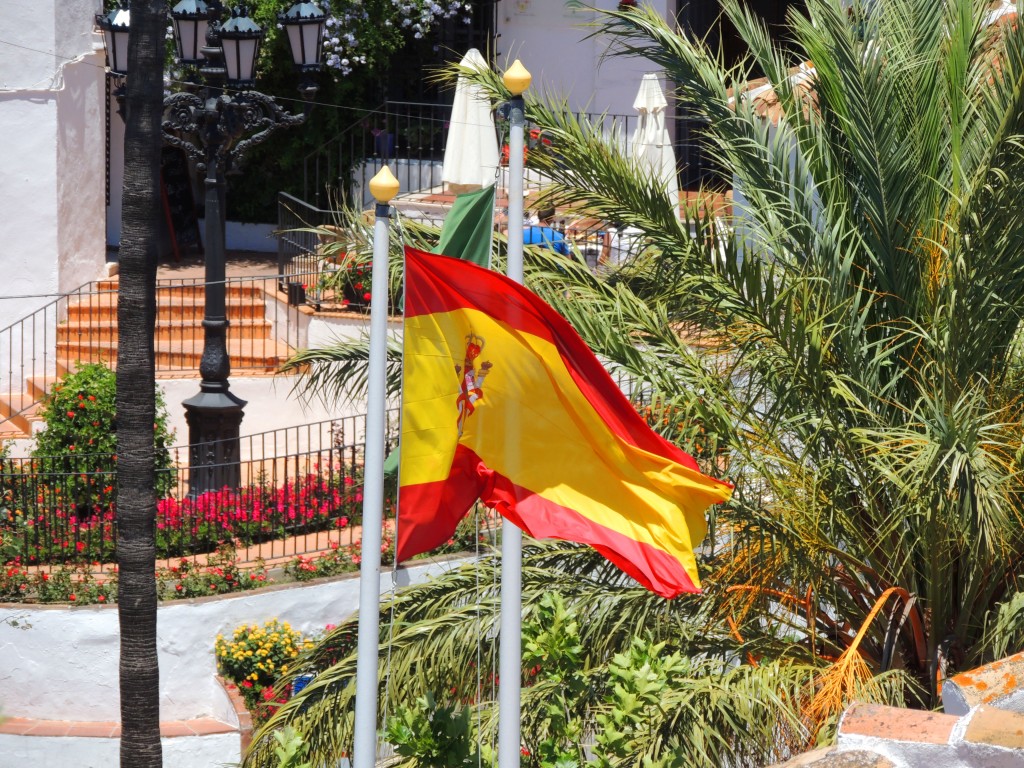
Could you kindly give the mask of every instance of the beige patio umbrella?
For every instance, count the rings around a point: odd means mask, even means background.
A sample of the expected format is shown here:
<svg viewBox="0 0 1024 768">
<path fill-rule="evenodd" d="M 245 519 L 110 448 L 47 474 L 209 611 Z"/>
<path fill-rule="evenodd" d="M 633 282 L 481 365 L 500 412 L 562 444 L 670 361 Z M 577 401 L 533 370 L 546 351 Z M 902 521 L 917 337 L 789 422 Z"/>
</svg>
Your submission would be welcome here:
<svg viewBox="0 0 1024 768">
<path fill-rule="evenodd" d="M 498 145 L 490 102 L 481 87 L 460 76 L 457 82 L 443 164 L 442 180 L 451 192 L 459 193 L 477 190 L 494 183 L 499 160 Z M 476 48 L 469 50 L 460 63 L 462 67 L 485 70 L 488 64 Z"/>
<path fill-rule="evenodd" d="M 641 85 L 633 106 L 638 111 L 639 121 L 630 144 L 632 156 L 649 169 L 656 182 L 662 186 L 675 207 L 677 218 L 679 214 L 679 191 L 674 150 L 665 123 L 666 98 L 656 75 L 652 73 L 644 74 Z"/>
</svg>

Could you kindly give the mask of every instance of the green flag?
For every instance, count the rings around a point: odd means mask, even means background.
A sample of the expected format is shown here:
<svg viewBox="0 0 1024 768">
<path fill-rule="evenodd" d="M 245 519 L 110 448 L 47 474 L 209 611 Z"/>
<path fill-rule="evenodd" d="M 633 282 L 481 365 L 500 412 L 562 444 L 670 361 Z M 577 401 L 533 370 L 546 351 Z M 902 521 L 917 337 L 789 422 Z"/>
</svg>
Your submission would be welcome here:
<svg viewBox="0 0 1024 768">
<path fill-rule="evenodd" d="M 442 226 L 439 243 L 433 253 L 441 254 L 463 259 L 484 267 L 489 267 L 493 227 L 493 218 L 495 199 L 495 187 L 492 185 L 478 191 L 458 195 Z"/>
</svg>

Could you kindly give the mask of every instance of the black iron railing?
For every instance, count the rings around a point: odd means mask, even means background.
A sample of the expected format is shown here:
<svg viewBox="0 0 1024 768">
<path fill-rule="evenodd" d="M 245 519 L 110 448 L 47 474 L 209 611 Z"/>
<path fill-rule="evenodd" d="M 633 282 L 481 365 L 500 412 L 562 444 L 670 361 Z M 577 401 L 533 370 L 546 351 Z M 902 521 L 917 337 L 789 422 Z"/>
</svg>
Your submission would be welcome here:
<svg viewBox="0 0 1024 768">
<path fill-rule="evenodd" d="M 395 101 L 388 101 L 358 117 L 348 129 L 304 158 L 303 197 L 314 208 L 327 210 L 343 204 L 360 209 L 373 203 L 368 188 L 369 181 L 386 163 L 398 179 L 402 195 L 442 189 L 441 174 L 451 115 L 451 105 Z M 638 120 L 638 115 L 580 113 L 578 117 L 596 127 L 603 136 L 627 149 Z M 529 167 L 526 171 L 526 186 L 543 186 L 547 179 Z M 499 189 L 507 189 L 507 175 L 503 168 L 496 177 Z M 499 119 L 496 131 L 500 146 L 504 144 L 505 131 Z"/>
<path fill-rule="evenodd" d="M 22 432 L 29 432 L 28 413 L 40 402 L 57 377 L 83 363 L 116 364 L 117 340 L 117 282 L 95 281 L 57 297 L 18 322 L 0 330 L 0 427 L 8 423 Z M 298 348 L 304 344 L 297 308 L 290 306 L 279 275 L 227 278 L 228 349 L 233 372 L 273 372 Z M 204 278 L 157 280 L 157 325 L 154 339 L 156 372 L 159 376 L 190 375 L 197 372 L 203 349 Z"/>
<path fill-rule="evenodd" d="M 362 471 L 365 440 L 365 416 L 353 416 L 245 436 L 241 439 L 241 481 L 238 486 L 189 496 L 188 466 L 175 465 L 158 470 L 156 533 L 158 559 L 201 556 L 228 542 L 237 548 L 238 564 L 286 559 L 357 541 L 362 508 Z M 115 502 L 116 497 L 115 458 L 108 454 L 0 460 L 0 537 L 4 562 L 17 558 L 20 565 L 52 565 L 64 563 L 113 563 L 116 545 Z M 386 445 L 389 451 L 397 438 L 398 411 L 388 411 Z M 171 451 L 179 460 L 188 458 L 187 446 Z"/>
</svg>

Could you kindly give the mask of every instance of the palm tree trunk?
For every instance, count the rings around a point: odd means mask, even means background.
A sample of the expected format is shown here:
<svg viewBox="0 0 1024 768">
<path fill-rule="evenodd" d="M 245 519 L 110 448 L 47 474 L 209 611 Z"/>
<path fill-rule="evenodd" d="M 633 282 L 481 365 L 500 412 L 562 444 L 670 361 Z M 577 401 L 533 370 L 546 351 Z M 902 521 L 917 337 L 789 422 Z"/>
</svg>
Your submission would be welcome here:
<svg viewBox="0 0 1024 768">
<path fill-rule="evenodd" d="M 125 161 L 118 308 L 117 391 L 117 556 L 119 572 L 121 767 L 158 768 L 162 765 L 159 718 L 159 681 L 156 637 L 157 601 L 155 574 L 155 492 L 154 429 L 155 416 L 154 337 L 160 200 L 159 187 L 164 50 L 166 7 L 163 0 L 131 0 L 131 30 L 126 106 Z"/>
</svg>

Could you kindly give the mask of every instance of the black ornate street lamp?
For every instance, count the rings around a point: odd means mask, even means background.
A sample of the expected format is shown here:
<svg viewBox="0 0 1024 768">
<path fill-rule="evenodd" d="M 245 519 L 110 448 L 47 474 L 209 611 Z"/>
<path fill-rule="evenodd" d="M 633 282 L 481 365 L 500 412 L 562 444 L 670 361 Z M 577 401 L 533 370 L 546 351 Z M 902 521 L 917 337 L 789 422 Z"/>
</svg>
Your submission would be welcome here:
<svg viewBox="0 0 1024 768">
<path fill-rule="evenodd" d="M 171 11 L 178 54 L 183 64 L 197 66 L 200 80 L 192 89 L 172 94 L 164 100 L 163 143 L 181 149 L 195 161 L 197 171 L 205 176 L 205 276 L 204 347 L 199 369 L 202 378 L 199 393 L 183 402 L 190 435 L 190 495 L 239 485 L 239 433 L 245 402 L 229 391 L 230 360 L 228 355 L 225 277 L 225 174 L 239 169 L 247 152 L 282 128 L 304 123 L 310 102 L 317 90 L 309 74 L 319 68 L 325 15 L 314 3 L 300 2 L 278 17 L 293 47 L 293 59 L 305 75 L 299 89 L 308 107 L 300 114 L 288 113 L 270 96 L 255 91 L 255 67 L 264 31 L 249 17 L 244 5 L 233 9 L 229 20 L 221 24 L 225 9 L 219 0 L 181 0 Z M 118 52 L 116 37 L 107 44 L 110 71 L 125 77 L 128 71 L 115 69 L 111 51 Z M 109 22 L 111 28 L 129 27 L 126 15 Z M 96 19 L 107 39 L 106 20 L 113 12 Z"/>
</svg>

